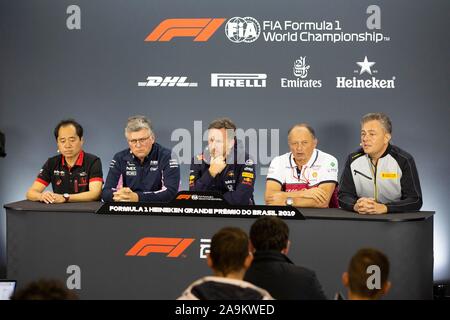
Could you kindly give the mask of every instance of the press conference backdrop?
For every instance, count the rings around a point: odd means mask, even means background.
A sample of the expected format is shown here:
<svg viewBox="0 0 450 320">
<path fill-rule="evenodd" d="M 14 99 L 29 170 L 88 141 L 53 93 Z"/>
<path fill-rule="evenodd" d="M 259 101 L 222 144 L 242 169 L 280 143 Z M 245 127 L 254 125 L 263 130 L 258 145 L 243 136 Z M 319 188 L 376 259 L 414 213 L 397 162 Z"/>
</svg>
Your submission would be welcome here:
<svg viewBox="0 0 450 320">
<path fill-rule="evenodd" d="M 127 116 L 143 113 L 152 119 L 158 142 L 177 151 L 183 145 L 182 160 L 198 151 L 202 136 L 210 120 L 227 115 L 241 128 L 256 136 L 258 169 L 255 192 L 256 203 L 263 204 L 264 174 L 272 157 L 289 151 L 286 140 L 288 128 L 296 122 L 308 122 L 316 129 L 319 141 L 318 148 L 336 156 L 341 170 L 347 154 L 359 146 L 359 119 L 367 112 L 386 112 L 393 121 L 393 142 L 414 155 L 420 176 L 424 201 L 423 209 L 436 211 L 434 235 L 435 281 L 450 280 L 450 222 L 448 205 L 449 143 L 448 137 L 450 70 L 448 31 L 450 27 L 450 3 L 446 1 L 312 1 L 267 0 L 241 1 L 174 0 L 170 1 L 62 0 L 2 1 L 0 6 L 0 128 L 6 135 L 8 156 L 0 161 L 0 204 L 22 199 L 45 160 L 57 152 L 52 130 L 59 120 L 69 117 L 77 119 L 85 128 L 85 150 L 101 157 L 105 176 L 113 154 L 126 147 L 123 131 Z M 0 277 L 5 275 L 5 215 L 2 207 L 1 216 Z M 182 169 L 182 188 L 187 190 L 189 165 L 184 162 Z M 191 26 L 189 37 L 180 35 L 186 26 Z"/>
</svg>

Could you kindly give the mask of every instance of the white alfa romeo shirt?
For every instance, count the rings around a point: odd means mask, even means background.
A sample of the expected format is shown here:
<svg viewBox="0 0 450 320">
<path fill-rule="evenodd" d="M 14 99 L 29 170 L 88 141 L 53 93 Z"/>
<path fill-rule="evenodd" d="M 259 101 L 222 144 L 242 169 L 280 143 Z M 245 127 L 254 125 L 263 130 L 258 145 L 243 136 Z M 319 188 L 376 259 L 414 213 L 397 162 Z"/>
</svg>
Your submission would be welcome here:
<svg viewBox="0 0 450 320">
<path fill-rule="evenodd" d="M 338 160 L 333 156 L 314 148 L 312 155 L 307 164 L 299 168 L 295 162 L 292 153 L 290 152 L 274 158 L 271 162 L 268 172 L 267 180 L 272 180 L 278 182 L 282 187 L 282 191 L 291 192 L 316 187 L 323 183 L 338 183 Z M 335 200 L 333 195 L 331 201 Z M 330 201 L 330 207 L 332 207 Z"/>
</svg>

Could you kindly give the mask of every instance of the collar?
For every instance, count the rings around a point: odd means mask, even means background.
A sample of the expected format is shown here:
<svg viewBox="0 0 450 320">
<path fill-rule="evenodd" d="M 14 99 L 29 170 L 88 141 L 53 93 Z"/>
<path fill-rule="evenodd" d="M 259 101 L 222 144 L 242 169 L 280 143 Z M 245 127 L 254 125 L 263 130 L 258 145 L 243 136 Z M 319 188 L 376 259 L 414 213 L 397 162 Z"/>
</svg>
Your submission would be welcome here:
<svg viewBox="0 0 450 320">
<path fill-rule="evenodd" d="M 85 151 L 81 150 L 78 157 L 76 162 L 75 162 L 74 166 L 82 166 L 84 158 L 84 152 Z M 69 167 L 66 163 L 65 158 L 62 154 L 61 157 L 61 162 L 62 166 L 65 166 L 69 168 Z"/>
<path fill-rule="evenodd" d="M 388 145 L 385 151 L 380 158 L 382 158 L 389 154 L 392 148 L 391 144 L 389 142 Z"/>
<path fill-rule="evenodd" d="M 274 250 L 257 250 L 254 254 L 254 260 L 255 262 L 260 261 L 275 261 L 288 263 L 293 264 L 293 262 L 284 254 L 278 251 Z"/>
<path fill-rule="evenodd" d="M 319 150 L 318 149 L 314 149 L 312 154 L 310 158 L 306 164 L 307 167 L 310 168 L 314 165 L 317 160 L 319 152 Z M 292 152 L 290 152 L 289 155 L 289 161 L 291 168 L 293 168 L 298 167 L 295 161 L 294 160 Z"/>
</svg>

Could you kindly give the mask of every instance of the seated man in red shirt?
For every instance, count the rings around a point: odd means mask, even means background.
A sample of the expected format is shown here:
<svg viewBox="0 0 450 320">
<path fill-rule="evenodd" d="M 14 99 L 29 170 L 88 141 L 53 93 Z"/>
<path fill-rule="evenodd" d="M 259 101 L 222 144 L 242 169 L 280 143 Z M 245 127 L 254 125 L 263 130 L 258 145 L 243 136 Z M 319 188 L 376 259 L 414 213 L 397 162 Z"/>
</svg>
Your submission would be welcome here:
<svg viewBox="0 0 450 320">
<path fill-rule="evenodd" d="M 40 201 L 48 204 L 54 203 L 93 201 L 99 200 L 103 182 L 102 168 L 101 161 L 97 156 L 83 152 L 82 147 L 84 142 L 83 135 L 83 129 L 80 124 L 73 120 L 63 120 L 55 127 L 54 134 L 56 139 L 59 155 L 49 158 L 40 171 L 37 178 L 26 194 L 26 199 L 34 201 Z M 51 183 L 53 192 L 43 190 Z"/>
</svg>

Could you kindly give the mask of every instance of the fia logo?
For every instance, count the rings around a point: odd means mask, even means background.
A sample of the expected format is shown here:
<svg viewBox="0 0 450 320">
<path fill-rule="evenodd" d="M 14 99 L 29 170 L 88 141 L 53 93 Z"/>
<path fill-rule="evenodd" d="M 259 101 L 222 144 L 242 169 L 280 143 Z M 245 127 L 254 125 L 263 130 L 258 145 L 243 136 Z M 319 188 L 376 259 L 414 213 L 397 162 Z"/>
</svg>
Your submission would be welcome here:
<svg viewBox="0 0 450 320">
<path fill-rule="evenodd" d="M 243 43 L 241 42 L 250 43 L 256 41 L 259 37 L 261 30 L 259 22 L 255 19 L 251 17 L 234 17 L 229 19 L 225 27 L 225 33 L 229 40 L 235 43 Z"/>
</svg>

